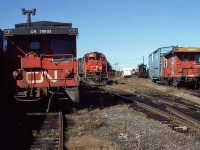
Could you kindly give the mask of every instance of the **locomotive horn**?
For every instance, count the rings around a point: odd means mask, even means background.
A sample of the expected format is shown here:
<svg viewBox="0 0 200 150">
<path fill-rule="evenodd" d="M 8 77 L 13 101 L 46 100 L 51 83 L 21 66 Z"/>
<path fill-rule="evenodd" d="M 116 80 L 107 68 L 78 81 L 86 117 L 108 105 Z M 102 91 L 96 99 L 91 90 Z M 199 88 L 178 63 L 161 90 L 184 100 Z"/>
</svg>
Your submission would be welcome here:
<svg viewBox="0 0 200 150">
<path fill-rule="evenodd" d="M 34 8 L 31 10 L 25 10 L 25 8 L 20 9 L 22 10 L 22 15 L 26 15 L 27 13 L 27 27 L 30 27 L 31 23 L 31 14 L 34 16 L 36 13 L 36 9 Z"/>
</svg>

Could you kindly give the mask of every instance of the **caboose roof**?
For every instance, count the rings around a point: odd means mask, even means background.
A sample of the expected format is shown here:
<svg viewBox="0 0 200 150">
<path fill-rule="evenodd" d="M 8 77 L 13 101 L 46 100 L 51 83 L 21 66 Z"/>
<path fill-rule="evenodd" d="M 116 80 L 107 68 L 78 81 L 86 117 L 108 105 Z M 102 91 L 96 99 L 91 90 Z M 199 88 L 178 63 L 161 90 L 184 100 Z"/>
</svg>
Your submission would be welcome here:
<svg viewBox="0 0 200 150">
<path fill-rule="evenodd" d="M 36 22 L 31 22 L 31 25 L 29 26 L 25 23 L 16 24 L 14 29 L 5 29 L 4 31 L 4 35 L 7 36 L 24 35 L 54 35 L 62 34 L 69 35 L 77 35 L 78 33 L 78 28 L 72 28 L 72 23 L 53 22 L 50 21 L 40 21 Z"/>
<path fill-rule="evenodd" d="M 185 53 L 192 52 L 190 53 L 200 52 L 200 48 L 194 47 L 174 47 L 173 50 L 170 51 L 163 55 L 166 56 L 170 54 L 177 53 L 182 52 L 180 53 Z"/>
<path fill-rule="evenodd" d="M 40 21 L 36 22 L 31 22 L 31 26 L 55 26 L 53 27 L 58 26 L 63 27 L 67 27 L 71 28 L 72 27 L 72 23 L 67 23 L 59 22 L 45 21 Z M 26 27 L 27 27 L 27 23 L 18 23 L 20 24 L 15 24 L 15 28 Z"/>
<path fill-rule="evenodd" d="M 176 47 L 175 49 L 174 47 L 174 52 L 200 52 L 200 48 L 194 47 Z"/>
</svg>

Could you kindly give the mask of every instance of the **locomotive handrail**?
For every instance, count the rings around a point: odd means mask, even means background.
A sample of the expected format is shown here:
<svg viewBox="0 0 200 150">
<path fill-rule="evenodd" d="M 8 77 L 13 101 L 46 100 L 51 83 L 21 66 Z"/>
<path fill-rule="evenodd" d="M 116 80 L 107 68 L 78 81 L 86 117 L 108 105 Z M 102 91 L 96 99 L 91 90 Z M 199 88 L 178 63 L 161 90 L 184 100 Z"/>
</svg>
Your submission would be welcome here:
<svg viewBox="0 0 200 150">
<path fill-rule="evenodd" d="M 43 57 L 47 57 L 58 56 L 72 56 L 73 59 L 73 54 L 42 54 L 41 56 Z"/>
<path fill-rule="evenodd" d="M 16 46 L 16 47 L 19 51 L 25 55 L 26 53 L 17 45 L 9 39 L 6 40 L 9 41 L 12 45 Z"/>
<path fill-rule="evenodd" d="M 63 56 L 63 57 L 67 56 L 71 56 L 72 57 L 73 67 L 74 65 L 74 60 L 73 62 L 74 59 L 73 54 L 42 54 L 39 56 L 44 57 L 48 57 L 59 56 Z M 56 63 L 57 65 L 61 62 L 58 61 L 58 63 Z"/>
<path fill-rule="evenodd" d="M 25 58 L 32 54 L 33 55 L 35 56 L 33 57 L 38 57 L 38 55 L 34 52 L 28 52 L 27 54 L 26 52 Z"/>
</svg>

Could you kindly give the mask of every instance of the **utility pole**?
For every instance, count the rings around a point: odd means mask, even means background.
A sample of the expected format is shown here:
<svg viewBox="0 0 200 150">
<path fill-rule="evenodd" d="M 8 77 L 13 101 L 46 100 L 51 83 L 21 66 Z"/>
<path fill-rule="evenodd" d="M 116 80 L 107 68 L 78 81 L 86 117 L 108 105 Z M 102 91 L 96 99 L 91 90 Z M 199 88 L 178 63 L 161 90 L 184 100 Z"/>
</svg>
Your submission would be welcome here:
<svg viewBox="0 0 200 150">
<path fill-rule="evenodd" d="M 143 65 L 144 63 L 144 56 L 142 56 L 143 58 Z"/>
<path fill-rule="evenodd" d="M 117 70 L 118 63 L 115 63 L 114 66 L 115 66 L 115 70 Z"/>
</svg>

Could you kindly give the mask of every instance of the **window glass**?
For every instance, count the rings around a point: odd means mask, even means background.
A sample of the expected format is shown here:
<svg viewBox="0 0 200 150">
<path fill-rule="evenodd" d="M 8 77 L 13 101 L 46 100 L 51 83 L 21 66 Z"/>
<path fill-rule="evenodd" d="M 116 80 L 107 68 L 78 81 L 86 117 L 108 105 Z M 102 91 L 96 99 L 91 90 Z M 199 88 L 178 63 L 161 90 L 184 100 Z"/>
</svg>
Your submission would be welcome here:
<svg viewBox="0 0 200 150">
<path fill-rule="evenodd" d="M 72 54 L 73 53 L 72 48 L 72 41 L 65 40 L 55 39 L 57 40 L 52 40 L 52 48 L 53 54 Z"/>
<path fill-rule="evenodd" d="M 40 42 L 36 41 L 31 41 L 29 46 L 31 50 L 38 49 L 40 49 Z"/>
<path fill-rule="evenodd" d="M 85 61 L 88 62 L 88 57 L 85 57 Z"/>
<path fill-rule="evenodd" d="M 72 43 L 73 45 L 72 41 L 65 40 L 59 39 L 54 39 L 56 40 L 52 40 L 52 53 L 55 54 L 73 54 L 73 48 Z M 55 56 L 53 57 L 54 61 L 71 61 L 72 57 L 72 55 L 68 56 Z"/>
<path fill-rule="evenodd" d="M 196 54 L 198 55 L 195 55 L 195 64 L 200 65 L 200 54 Z"/>
<path fill-rule="evenodd" d="M 167 59 L 165 59 L 164 62 L 164 68 L 168 67 L 167 66 Z"/>
<path fill-rule="evenodd" d="M 39 41 L 30 41 L 29 44 L 29 52 L 35 52 L 37 54 L 41 54 L 41 45 Z"/>
<path fill-rule="evenodd" d="M 89 57 L 89 60 L 95 60 L 95 57 Z"/>
<path fill-rule="evenodd" d="M 183 54 L 182 57 L 183 61 L 188 61 L 190 58 L 189 54 Z"/>
<path fill-rule="evenodd" d="M 102 57 L 98 56 L 96 56 L 96 60 L 102 60 Z"/>
</svg>

